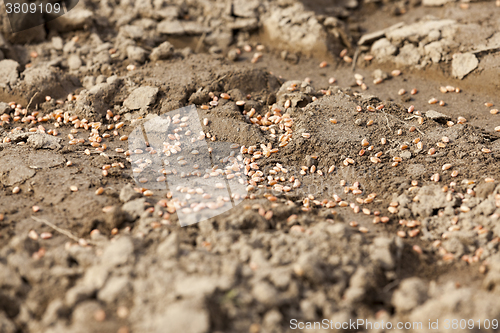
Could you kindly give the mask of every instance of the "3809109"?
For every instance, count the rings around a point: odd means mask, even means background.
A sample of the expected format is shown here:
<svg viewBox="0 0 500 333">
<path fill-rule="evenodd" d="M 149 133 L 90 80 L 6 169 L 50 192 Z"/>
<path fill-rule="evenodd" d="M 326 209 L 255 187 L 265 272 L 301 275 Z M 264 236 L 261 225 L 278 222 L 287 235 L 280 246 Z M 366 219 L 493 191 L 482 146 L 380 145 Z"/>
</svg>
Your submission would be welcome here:
<svg viewBox="0 0 500 333">
<path fill-rule="evenodd" d="M 37 13 L 46 14 L 62 14 L 63 9 L 59 3 L 55 3 L 53 4 L 48 2 L 46 3 L 42 3 L 38 4 L 34 3 L 5 3 L 7 14 L 33 14 Z"/>
</svg>

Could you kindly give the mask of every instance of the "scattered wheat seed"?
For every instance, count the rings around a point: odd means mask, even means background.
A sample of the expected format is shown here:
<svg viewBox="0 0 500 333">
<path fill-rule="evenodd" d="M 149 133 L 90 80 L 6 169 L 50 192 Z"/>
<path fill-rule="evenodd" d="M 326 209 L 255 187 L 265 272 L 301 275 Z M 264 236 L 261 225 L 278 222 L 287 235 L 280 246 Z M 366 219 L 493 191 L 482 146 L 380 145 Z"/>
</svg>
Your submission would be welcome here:
<svg viewBox="0 0 500 333">
<path fill-rule="evenodd" d="M 452 164 L 451 164 L 447 163 L 449 164 L 444 164 L 442 167 L 443 172 L 445 170 L 446 170 L 450 169 L 452 166 Z"/>
<path fill-rule="evenodd" d="M 412 238 L 417 236 L 420 232 L 420 230 L 418 229 L 415 229 L 408 231 L 408 235 Z"/>
<path fill-rule="evenodd" d="M 319 65 L 320 68 L 324 68 L 328 66 L 328 63 L 326 61 L 322 61 Z"/>
<path fill-rule="evenodd" d="M 20 192 L 20 188 L 16 186 L 16 187 L 13 188 L 12 193 L 14 194 L 18 194 Z"/>
<path fill-rule="evenodd" d="M 52 233 L 48 232 L 44 232 L 40 234 L 40 238 L 45 240 L 49 239 L 53 237 Z"/>
<path fill-rule="evenodd" d="M 391 206 L 390 207 L 389 205 L 388 210 L 391 214 L 396 214 L 398 211 L 397 207 Z"/>
<path fill-rule="evenodd" d="M 462 212 L 465 213 L 466 213 L 470 211 L 470 207 L 463 205 L 458 209 Z"/>
<path fill-rule="evenodd" d="M 380 216 L 380 222 L 384 223 L 388 223 L 390 219 L 388 219 L 390 218 L 386 216 L 382 216 L 381 218 Z"/>
<path fill-rule="evenodd" d="M 36 232 L 35 230 L 30 230 L 28 233 L 28 237 L 31 239 L 36 241 L 37 239 L 38 241 L 39 236 Z"/>
<path fill-rule="evenodd" d="M 480 150 L 484 153 L 491 153 L 491 150 L 487 148 L 483 148 Z"/>
<path fill-rule="evenodd" d="M 77 192 L 78 191 L 78 187 L 76 186 L 70 186 L 70 190 L 73 192 Z"/>
<path fill-rule="evenodd" d="M 347 63 L 352 63 L 353 59 L 350 57 L 346 55 L 346 56 L 343 57 L 343 60 Z"/>
<path fill-rule="evenodd" d="M 491 109 L 490 112 L 491 114 L 495 115 L 499 113 L 499 110 L 497 109 Z"/>
<path fill-rule="evenodd" d="M 493 103 L 486 102 L 484 105 L 487 107 L 492 107 L 493 105 Z"/>
<path fill-rule="evenodd" d="M 405 89 L 401 89 L 398 91 L 398 95 L 402 95 L 406 94 L 406 90 Z"/>
<path fill-rule="evenodd" d="M 438 182 L 439 182 L 440 178 L 440 177 L 439 173 L 437 173 L 431 176 L 431 181 Z"/>
<path fill-rule="evenodd" d="M 391 73 L 392 76 L 397 76 L 401 75 L 401 71 L 396 69 L 397 70 L 393 70 Z"/>
</svg>

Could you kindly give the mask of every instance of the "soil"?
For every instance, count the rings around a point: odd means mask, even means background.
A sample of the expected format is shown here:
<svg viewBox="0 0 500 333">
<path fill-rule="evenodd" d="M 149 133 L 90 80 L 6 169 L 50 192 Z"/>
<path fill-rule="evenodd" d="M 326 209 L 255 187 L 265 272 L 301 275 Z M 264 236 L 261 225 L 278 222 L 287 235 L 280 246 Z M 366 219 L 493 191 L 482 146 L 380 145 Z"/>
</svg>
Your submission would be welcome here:
<svg viewBox="0 0 500 333">
<path fill-rule="evenodd" d="M 500 129 L 499 96 L 500 52 L 498 1 L 448 2 L 434 7 L 439 1 L 231 1 L 86 1 L 81 1 L 68 14 L 31 29 L 12 34 L 6 13 L 0 17 L 0 332 L 260 332 L 383 331 L 360 326 L 355 329 L 335 329 L 335 323 L 363 320 L 390 323 L 424 323 L 457 319 L 475 323 L 453 331 L 491 332 L 483 326 L 500 318 L 498 298 L 500 278 Z M 325 318 L 333 326 L 317 328 Z"/>
</svg>

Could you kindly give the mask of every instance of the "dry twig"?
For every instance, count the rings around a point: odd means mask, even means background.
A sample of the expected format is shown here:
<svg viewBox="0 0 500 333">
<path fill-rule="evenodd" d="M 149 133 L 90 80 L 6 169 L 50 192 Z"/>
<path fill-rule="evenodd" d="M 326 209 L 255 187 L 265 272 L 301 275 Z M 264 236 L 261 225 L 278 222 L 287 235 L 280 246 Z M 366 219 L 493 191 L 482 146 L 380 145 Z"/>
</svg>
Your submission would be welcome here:
<svg viewBox="0 0 500 333">
<path fill-rule="evenodd" d="M 31 217 L 31 218 L 38 222 L 44 223 L 45 224 L 53 229 L 58 232 L 77 242 L 80 242 L 80 238 L 79 238 L 71 233 L 70 231 L 58 227 L 52 223 L 43 219 L 32 216 Z M 83 241 L 87 242 L 85 243 L 92 244 L 92 242 L 85 240 Z"/>
</svg>

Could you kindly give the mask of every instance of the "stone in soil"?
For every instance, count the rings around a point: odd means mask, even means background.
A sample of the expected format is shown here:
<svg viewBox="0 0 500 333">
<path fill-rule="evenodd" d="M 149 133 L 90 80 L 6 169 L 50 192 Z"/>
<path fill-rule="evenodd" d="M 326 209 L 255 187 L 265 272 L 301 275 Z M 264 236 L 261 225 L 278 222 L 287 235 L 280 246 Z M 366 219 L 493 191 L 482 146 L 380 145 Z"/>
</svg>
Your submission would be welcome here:
<svg viewBox="0 0 500 333">
<path fill-rule="evenodd" d="M 125 107 L 131 110 L 145 109 L 154 103 L 156 99 L 159 89 L 155 87 L 147 86 L 142 86 L 132 91 L 132 92 L 123 103 Z"/>
<path fill-rule="evenodd" d="M 67 13 L 59 17 L 55 20 L 49 22 L 48 25 L 53 28 L 60 32 L 67 32 L 81 29 L 86 25 L 91 25 L 94 17 L 94 13 L 90 10 L 82 8 L 74 8 Z"/>
<path fill-rule="evenodd" d="M 472 53 L 458 53 L 453 55 L 452 66 L 452 75 L 458 79 L 462 79 L 468 74 L 478 67 L 479 62 L 476 56 Z"/>
<path fill-rule="evenodd" d="M 433 110 L 428 110 L 425 114 L 426 117 L 440 123 L 445 123 L 450 120 L 451 120 L 451 117 L 447 115 L 437 111 Z"/>
<path fill-rule="evenodd" d="M 174 48 L 172 44 L 167 41 L 161 44 L 157 47 L 153 49 L 150 55 L 150 57 L 151 61 L 155 61 L 169 59 L 174 53 Z"/>
<path fill-rule="evenodd" d="M 95 85 L 88 90 L 83 90 L 80 92 L 80 96 L 75 105 L 76 114 L 83 118 L 89 119 L 102 117 L 106 114 L 106 110 L 111 109 L 111 104 L 119 90 L 121 79 L 115 76 L 109 78 L 104 82 Z"/>
<path fill-rule="evenodd" d="M 20 64 L 13 60 L 8 59 L 0 61 L 0 88 L 9 89 L 14 86 L 18 79 L 19 75 Z"/>
<path fill-rule="evenodd" d="M 61 139 L 44 133 L 33 133 L 35 134 L 29 136 L 27 140 L 27 144 L 36 149 L 57 149 L 61 148 L 60 141 L 61 143 Z"/>
<path fill-rule="evenodd" d="M 0 102 L 0 114 L 2 114 L 7 113 L 11 111 L 11 107 L 9 106 L 10 105 L 4 102 Z"/>
</svg>

